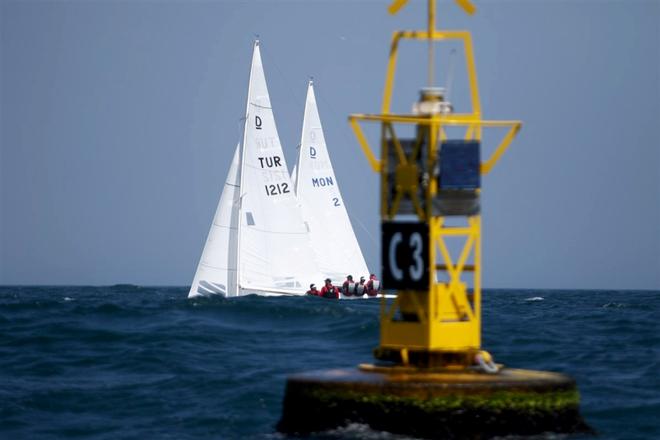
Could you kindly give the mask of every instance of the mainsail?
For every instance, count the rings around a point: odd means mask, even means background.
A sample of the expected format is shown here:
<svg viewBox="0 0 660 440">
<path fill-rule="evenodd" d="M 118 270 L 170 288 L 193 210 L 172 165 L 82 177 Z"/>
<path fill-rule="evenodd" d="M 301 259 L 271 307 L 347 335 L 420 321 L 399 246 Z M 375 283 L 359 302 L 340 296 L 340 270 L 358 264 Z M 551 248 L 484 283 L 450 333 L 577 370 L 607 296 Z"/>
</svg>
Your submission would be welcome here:
<svg viewBox="0 0 660 440">
<path fill-rule="evenodd" d="M 318 268 L 310 240 L 308 227 L 303 220 L 285 160 L 274 120 L 260 54 L 258 40 L 254 45 L 242 148 L 235 156 L 228 180 L 234 175 L 230 185 L 225 188 L 188 297 L 216 293 L 228 296 L 237 296 L 251 293 L 266 294 L 304 294 L 309 284 L 320 280 L 322 276 Z M 229 187 L 237 189 L 230 195 Z M 227 208 L 229 198 L 232 202 L 231 207 Z"/>
<path fill-rule="evenodd" d="M 303 217 L 309 228 L 312 245 L 318 256 L 319 268 L 326 276 L 338 281 L 343 280 L 346 275 L 352 274 L 356 280 L 362 275 L 367 276 L 369 272 L 346 210 L 332 165 L 326 144 L 314 93 L 313 82 L 309 81 L 303 124 L 302 136 L 297 166 L 295 170 L 296 193 L 302 209 Z"/>
</svg>

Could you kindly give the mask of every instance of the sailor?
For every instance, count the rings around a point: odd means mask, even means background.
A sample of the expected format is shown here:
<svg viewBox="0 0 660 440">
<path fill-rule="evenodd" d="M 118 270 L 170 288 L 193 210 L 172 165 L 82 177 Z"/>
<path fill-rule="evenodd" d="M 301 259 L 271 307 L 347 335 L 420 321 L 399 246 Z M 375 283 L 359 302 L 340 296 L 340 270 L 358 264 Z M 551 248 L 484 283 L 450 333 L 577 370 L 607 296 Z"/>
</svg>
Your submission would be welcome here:
<svg viewBox="0 0 660 440">
<path fill-rule="evenodd" d="M 355 286 L 352 275 L 349 274 L 344 282 L 342 286 L 342 293 L 343 295 L 348 297 L 353 296 Z"/>
<path fill-rule="evenodd" d="M 320 296 L 320 292 L 317 289 L 314 283 L 313 283 L 309 285 L 310 289 L 306 292 L 306 295 L 316 296 Z"/>
<path fill-rule="evenodd" d="M 332 299 L 339 299 L 339 290 L 337 287 L 333 286 L 330 278 L 326 278 L 328 279 L 325 279 L 325 284 L 323 288 L 321 289 L 320 296 L 325 298 Z"/>
<path fill-rule="evenodd" d="M 371 273 L 370 276 L 369 280 L 366 285 L 366 291 L 368 296 L 372 297 L 377 295 L 380 289 L 380 282 L 377 278 L 375 274 Z"/>
<path fill-rule="evenodd" d="M 366 281 L 364 276 L 361 276 L 359 282 L 355 287 L 355 294 L 353 294 L 357 297 L 362 297 L 366 291 Z"/>
</svg>

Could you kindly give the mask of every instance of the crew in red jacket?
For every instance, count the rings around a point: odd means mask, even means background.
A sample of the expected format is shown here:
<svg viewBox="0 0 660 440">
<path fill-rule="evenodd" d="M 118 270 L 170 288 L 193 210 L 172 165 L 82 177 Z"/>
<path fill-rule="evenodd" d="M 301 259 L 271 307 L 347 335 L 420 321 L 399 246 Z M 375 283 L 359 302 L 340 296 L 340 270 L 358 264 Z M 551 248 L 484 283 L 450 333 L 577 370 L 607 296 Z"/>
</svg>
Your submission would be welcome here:
<svg viewBox="0 0 660 440">
<path fill-rule="evenodd" d="M 347 277 L 342 286 L 342 293 L 343 295 L 348 297 L 353 296 L 353 291 L 355 286 L 352 275 L 347 275 Z"/>
<path fill-rule="evenodd" d="M 331 279 L 327 278 L 326 280 L 325 278 L 325 284 L 323 288 L 321 289 L 320 296 L 324 298 L 333 299 L 339 299 L 339 289 L 336 287 L 332 285 Z"/>
<path fill-rule="evenodd" d="M 367 281 L 366 289 L 367 295 L 372 297 L 377 295 L 380 289 L 380 282 L 377 278 L 376 275 L 372 273 L 370 276 L 368 283 Z"/>
<path fill-rule="evenodd" d="M 306 295 L 316 296 L 320 296 L 320 292 L 317 289 L 314 283 L 310 284 L 310 288 L 306 293 Z"/>
<path fill-rule="evenodd" d="M 358 297 L 362 297 L 366 292 L 366 281 L 364 276 L 361 276 L 358 284 L 356 284 L 355 288 L 355 292 L 354 296 Z"/>
</svg>

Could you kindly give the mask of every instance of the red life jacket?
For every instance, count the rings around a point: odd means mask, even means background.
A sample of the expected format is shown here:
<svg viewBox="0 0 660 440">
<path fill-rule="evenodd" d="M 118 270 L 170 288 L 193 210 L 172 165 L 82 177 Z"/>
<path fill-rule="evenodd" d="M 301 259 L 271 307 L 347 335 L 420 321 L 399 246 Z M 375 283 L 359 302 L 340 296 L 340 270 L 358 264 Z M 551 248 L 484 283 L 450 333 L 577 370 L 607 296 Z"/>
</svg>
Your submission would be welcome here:
<svg viewBox="0 0 660 440">
<path fill-rule="evenodd" d="M 339 297 L 339 292 L 337 288 L 333 285 L 329 286 L 324 286 L 321 291 L 321 296 L 325 298 L 334 299 L 338 299 Z"/>
<path fill-rule="evenodd" d="M 352 281 L 347 280 L 343 283 L 342 288 L 342 293 L 346 296 L 353 296 L 355 287 L 355 283 Z"/>
<path fill-rule="evenodd" d="M 370 296 L 375 296 L 377 295 L 379 290 L 380 290 L 380 282 L 374 277 L 368 281 L 366 285 L 367 295 Z M 374 289 L 374 282 L 376 283 L 376 287 Z"/>
</svg>

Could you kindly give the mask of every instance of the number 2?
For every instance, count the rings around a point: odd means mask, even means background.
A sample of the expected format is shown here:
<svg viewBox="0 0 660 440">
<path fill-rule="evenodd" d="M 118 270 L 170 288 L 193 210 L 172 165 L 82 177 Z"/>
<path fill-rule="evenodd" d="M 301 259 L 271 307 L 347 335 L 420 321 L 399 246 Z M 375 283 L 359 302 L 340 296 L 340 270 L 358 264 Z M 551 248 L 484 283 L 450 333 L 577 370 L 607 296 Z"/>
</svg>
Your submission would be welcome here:
<svg viewBox="0 0 660 440">
<path fill-rule="evenodd" d="M 334 206 L 340 206 L 339 199 L 335 197 L 335 198 L 332 199 L 334 203 Z"/>
</svg>

